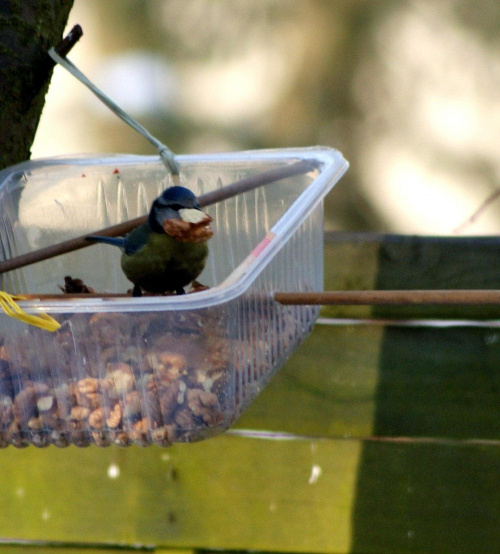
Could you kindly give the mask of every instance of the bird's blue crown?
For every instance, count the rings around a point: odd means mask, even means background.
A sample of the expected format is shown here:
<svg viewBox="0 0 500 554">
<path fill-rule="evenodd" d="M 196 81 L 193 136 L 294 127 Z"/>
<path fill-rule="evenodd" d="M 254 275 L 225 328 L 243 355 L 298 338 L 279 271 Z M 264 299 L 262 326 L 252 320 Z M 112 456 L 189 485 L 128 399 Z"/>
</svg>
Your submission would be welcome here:
<svg viewBox="0 0 500 554">
<path fill-rule="evenodd" d="M 197 199 L 193 192 L 186 188 L 181 186 L 173 186 L 166 189 L 153 203 L 148 220 L 152 229 L 158 232 L 162 232 L 161 221 L 167 217 L 179 218 L 178 210 L 188 208 L 195 209 L 199 209 L 199 204 Z"/>
<path fill-rule="evenodd" d="M 170 206 L 173 204 L 177 204 L 184 208 L 194 208 L 199 207 L 196 197 L 193 192 L 186 188 L 181 186 L 172 186 L 163 191 L 163 193 L 157 198 L 157 202 L 162 205 Z"/>
</svg>

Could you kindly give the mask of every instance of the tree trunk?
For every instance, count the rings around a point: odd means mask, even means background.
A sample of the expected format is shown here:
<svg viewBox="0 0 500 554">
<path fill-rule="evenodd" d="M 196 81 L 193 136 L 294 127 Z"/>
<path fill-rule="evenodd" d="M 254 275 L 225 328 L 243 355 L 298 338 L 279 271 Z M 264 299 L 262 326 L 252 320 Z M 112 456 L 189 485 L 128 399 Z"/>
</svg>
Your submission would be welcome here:
<svg viewBox="0 0 500 554">
<path fill-rule="evenodd" d="M 30 150 L 37 128 L 54 65 L 46 51 L 60 42 L 74 0 L 0 0 L 0 169 L 28 159 L 31 154 Z"/>
</svg>

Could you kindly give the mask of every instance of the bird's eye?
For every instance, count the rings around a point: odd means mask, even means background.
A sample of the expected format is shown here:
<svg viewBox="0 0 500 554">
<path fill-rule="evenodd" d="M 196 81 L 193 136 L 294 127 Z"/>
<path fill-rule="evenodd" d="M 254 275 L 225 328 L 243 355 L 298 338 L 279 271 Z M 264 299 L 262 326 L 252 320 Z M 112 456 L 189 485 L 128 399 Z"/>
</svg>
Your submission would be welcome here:
<svg viewBox="0 0 500 554">
<path fill-rule="evenodd" d="M 184 208 L 183 207 L 183 206 L 179 204 L 169 204 L 168 207 L 172 209 L 177 211 Z"/>
</svg>

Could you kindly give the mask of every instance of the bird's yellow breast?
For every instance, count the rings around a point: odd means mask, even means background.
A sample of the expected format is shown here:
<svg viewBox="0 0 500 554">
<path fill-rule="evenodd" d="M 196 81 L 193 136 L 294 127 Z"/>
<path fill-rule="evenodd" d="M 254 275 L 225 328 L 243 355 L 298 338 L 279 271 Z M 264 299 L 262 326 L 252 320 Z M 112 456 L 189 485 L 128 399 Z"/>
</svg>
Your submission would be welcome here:
<svg viewBox="0 0 500 554">
<path fill-rule="evenodd" d="M 165 234 L 151 232 L 145 245 L 136 252 L 130 255 L 123 253 L 121 261 L 122 269 L 129 280 L 146 291 L 159 293 L 169 291 L 176 291 L 186 286 L 199 276 L 204 267 L 208 253 L 208 247 L 206 243 L 196 243 L 180 242 Z"/>
</svg>

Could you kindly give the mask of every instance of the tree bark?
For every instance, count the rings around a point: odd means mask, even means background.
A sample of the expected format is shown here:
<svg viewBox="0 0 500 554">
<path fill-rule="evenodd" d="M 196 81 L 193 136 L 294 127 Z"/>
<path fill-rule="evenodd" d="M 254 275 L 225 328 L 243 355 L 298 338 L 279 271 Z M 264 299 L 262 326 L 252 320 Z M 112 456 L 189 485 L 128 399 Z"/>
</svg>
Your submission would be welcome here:
<svg viewBox="0 0 500 554">
<path fill-rule="evenodd" d="M 60 42 L 74 0 L 0 0 L 0 169 L 30 158 L 30 150 L 40 118 L 54 65 L 46 51 Z"/>
</svg>

